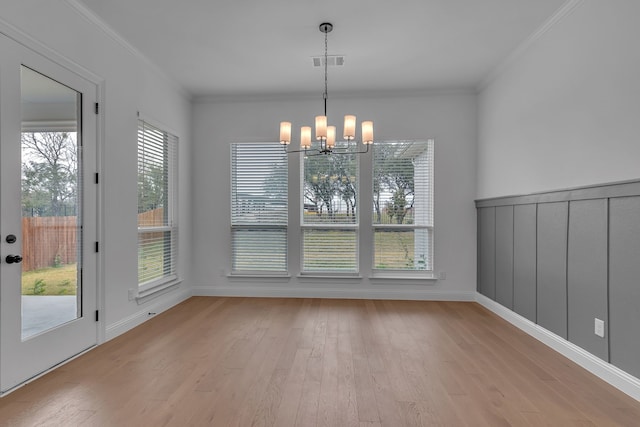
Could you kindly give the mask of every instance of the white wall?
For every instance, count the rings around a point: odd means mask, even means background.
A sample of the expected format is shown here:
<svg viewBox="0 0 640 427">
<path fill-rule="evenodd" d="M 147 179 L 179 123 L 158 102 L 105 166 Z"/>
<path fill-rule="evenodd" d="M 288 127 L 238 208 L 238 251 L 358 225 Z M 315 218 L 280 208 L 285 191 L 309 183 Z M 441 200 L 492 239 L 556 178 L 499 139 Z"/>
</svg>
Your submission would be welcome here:
<svg viewBox="0 0 640 427">
<path fill-rule="evenodd" d="M 150 307 L 168 305 L 180 295 L 188 295 L 184 291 L 189 283 L 190 235 L 190 99 L 160 72 L 117 42 L 65 1 L 13 0 L 2 2 L 0 13 L 0 30 L 34 39 L 63 57 L 103 79 L 104 96 L 102 106 L 104 110 L 103 168 L 102 179 L 104 202 L 103 218 L 104 238 L 101 243 L 103 259 L 106 328 L 108 338 L 145 319 Z M 137 173 L 136 169 L 137 111 L 167 127 L 180 137 L 180 247 L 184 281 L 181 289 L 140 306 L 134 301 L 128 301 L 127 289 L 137 288 Z"/>
<path fill-rule="evenodd" d="M 435 139 L 435 271 L 446 271 L 446 280 L 434 282 L 404 282 L 357 280 L 314 280 L 297 278 L 298 266 L 290 265 L 292 279 L 244 280 L 226 277 L 231 270 L 230 211 L 230 160 L 229 147 L 231 142 L 277 140 L 279 121 L 290 119 L 297 128 L 305 123 L 311 124 L 313 117 L 322 111 L 322 97 L 287 99 L 219 101 L 198 101 L 193 108 L 193 148 L 194 202 L 193 269 L 194 293 L 204 295 L 259 295 L 416 298 L 472 298 L 475 291 L 475 216 L 474 203 L 476 167 L 476 96 L 470 92 L 397 97 L 335 98 L 329 95 L 329 120 L 334 122 L 348 112 L 356 114 L 360 120 L 371 119 L 375 122 L 376 139 Z"/>
<path fill-rule="evenodd" d="M 478 178 L 477 197 L 482 198 L 519 194 L 640 178 L 640 50 L 637 45 L 640 38 L 640 2 L 633 0 L 585 0 L 546 33 L 480 93 L 478 102 L 479 116 Z"/>
</svg>

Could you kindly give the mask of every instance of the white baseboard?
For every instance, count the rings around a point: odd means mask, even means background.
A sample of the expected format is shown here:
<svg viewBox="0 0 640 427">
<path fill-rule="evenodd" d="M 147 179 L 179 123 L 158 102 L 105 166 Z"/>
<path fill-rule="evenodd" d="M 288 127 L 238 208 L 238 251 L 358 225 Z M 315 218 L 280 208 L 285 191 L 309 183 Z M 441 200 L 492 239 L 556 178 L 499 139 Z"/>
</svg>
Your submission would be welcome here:
<svg viewBox="0 0 640 427">
<path fill-rule="evenodd" d="M 481 294 L 476 293 L 476 301 L 489 310 L 566 357 L 613 386 L 635 399 L 640 401 L 640 380 L 609 363 L 597 357 L 578 346 L 536 324 L 494 301 Z"/>
<path fill-rule="evenodd" d="M 378 299 L 403 300 L 450 301 L 475 301 L 475 291 L 453 291 L 426 289 L 383 289 L 367 288 L 363 289 L 345 288 L 307 287 L 309 288 L 276 286 L 263 287 L 257 286 L 201 286 L 192 288 L 192 295 L 198 296 L 258 297 L 303 298 L 354 299 Z"/>
<path fill-rule="evenodd" d="M 141 310 L 106 327 L 106 331 L 105 342 L 110 340 L 136 327 L 153 317 L 184 301 L 192 296 L 192 290 L 189 288 L 176 290 L 177 292 L 166 294 L 166 298 L 159 298 L 159 301 L 145 306 Z"/>
</svg>

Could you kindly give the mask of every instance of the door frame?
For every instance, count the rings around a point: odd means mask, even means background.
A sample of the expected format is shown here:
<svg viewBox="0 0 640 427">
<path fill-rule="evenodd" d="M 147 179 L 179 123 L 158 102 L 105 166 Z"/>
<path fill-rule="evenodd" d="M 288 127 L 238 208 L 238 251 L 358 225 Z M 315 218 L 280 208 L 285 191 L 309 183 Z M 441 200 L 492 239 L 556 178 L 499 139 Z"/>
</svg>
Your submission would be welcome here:
<svg viewBox="0 0 640 427">
<path fill-rule="evenodd" d="M 95 120 L 96 126 L 95 133 L 95 159 L 85 159 L 85 163 L 97 174 L 95 178 L 95 225 L 95 234 L 97 242 L 104 242 L 104 181 L 103 177 L 104 141 L 104 116 L 105 80 L 77 63 L 61 54 L 13 26 L 0 18 L 0 33 L 9 39 L 58 66 L 63 68 L 83 79 L 95 86 L 96 113 Z M 95 261 L 96 309 L 99 313 L 96 324 L 96 345 L 104 344 L 106 335 L 105 308 L 104 262 L 104 251 L 98 251 Z M 44 375 L 57 367 L 70 361 L 87 351 L 86 350 L 69 358 L 4 392 L 0 391 L 0 397 L 8 394 L 28 383 Z M 94 181 L 90 170 L 85 172 L 85 180 Z M 90 237 L 84 241 L 86 245 L 92 245 Z"/>
</svg>

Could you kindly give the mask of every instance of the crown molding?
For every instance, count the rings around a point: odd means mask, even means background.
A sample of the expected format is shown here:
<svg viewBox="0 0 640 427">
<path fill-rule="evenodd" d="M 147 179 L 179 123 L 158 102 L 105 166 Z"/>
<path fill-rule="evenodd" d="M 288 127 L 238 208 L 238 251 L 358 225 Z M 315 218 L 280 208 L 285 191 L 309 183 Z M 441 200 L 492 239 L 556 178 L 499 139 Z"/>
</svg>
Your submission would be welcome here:
<svg viewBox="0 0 640 427">
<path fill-rule="evenodd" d="M 481 92 L 485 89 L 502 74 L 508 69 L 519 59 L 523 56 L 526 51 L 540 39 L 551 29 L 563 19 L 571 14 L 578 6 L 582 4 L 584 0 L 567 0 L 558 10 L 533 33 L 513 50 L 507 57 L 494 68 L 489 73 L 480 83 L 477 87 L 477 93 Z"/>
<path fill-rule="evenodd" d="M 55 62 L 59 65 L 80 76 L 96 85 L 103 85 L 105 79 L 67 57 L 18 28 L 6 21 L 0 18 L 0 33 L 27 48 Z"/>
<path fill-rule="evenodd" d="M 127 50 L 127 51 L 160 76 L 180 93 L 191 102 L 193 95 L 188 91 L 174 79 L 170 76 L 156 64 L 121 36 L 103 20 L 78 0 L 64 0 L 64 2 L 78 14 L 100 30 L 119 45 Z"/>
<path fill-rule="evenodd" d="M 476 89 L 472 87 L 450 87 L 452 88 L 413 89 L 358 91 L 343 91 L 330 94 L 329 99 L 355 99 L 392 98 L 417 98 L 429 96 L 472 95 L 477 95 Z M 195 104 L 209 104 L 243 102 L 264 102 L 293 101 L 314 100 L 321 99 L 317 92 L 279 93 L 249 94 L 215 94 L 198 96 L 194 96 L 191 101 Z"/>
</svg>

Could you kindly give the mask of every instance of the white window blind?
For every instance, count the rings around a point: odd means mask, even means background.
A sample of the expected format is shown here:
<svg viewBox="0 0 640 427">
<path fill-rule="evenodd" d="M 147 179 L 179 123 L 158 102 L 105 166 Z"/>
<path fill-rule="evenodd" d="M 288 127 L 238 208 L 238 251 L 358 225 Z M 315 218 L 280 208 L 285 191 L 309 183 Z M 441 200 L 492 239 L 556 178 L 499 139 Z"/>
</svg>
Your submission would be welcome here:
<svg viewBox="0 0 640 427">
<path fill-rule="evenodd" d="M 287 156 L 279 143 L 233 143 L 231 147 L 231 217 L 233 272 L 246 272 L 283 272 L 287 271 L 288 182 L 288 171 Z"/>
<path fill-rule="evenodd" d="M 389 141 L 374 145 L 373 191 L 374 268 L 382 270 L 432 270 L 433 250 L 433 140 L 427 141 Z"/>
<path fill-rule="evenodd" d="M 301 208 L 302 222 L 302 272 L 358 272 L 358 216 L 357 212 L 358 188 L 357 182 L 358 170 L 357 155 L 351 154 L 338 155 L 334 154 L 305 157 L 303 165 L 302 180 L 303 202 Z M 337 143 L 338 147 L 346 145 L 344 143 Z"/>
<path fill-rule="evenodd" d="M 177 150 L 178 138 L 139 119 L 138 124 L 138 278 L 140 290 L 146 290 L 173 280 L 177 279 L 177 237 L 178 231 L 176 210 L 177 200 Z"/>
</svg>

